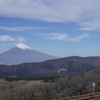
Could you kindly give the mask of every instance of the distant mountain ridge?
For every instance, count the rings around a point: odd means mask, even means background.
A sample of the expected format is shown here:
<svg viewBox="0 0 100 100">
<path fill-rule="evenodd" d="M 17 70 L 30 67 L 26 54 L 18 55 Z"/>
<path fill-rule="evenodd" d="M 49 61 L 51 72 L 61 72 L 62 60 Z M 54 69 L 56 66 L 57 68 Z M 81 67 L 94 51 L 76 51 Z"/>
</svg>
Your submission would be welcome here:
<svg viewBox="0 0 100 100">
<path fill-rule="evenodd" d="M 34 62 L 40 62 L 45 61 L 51 59 L 55 59 L 58 57 L 51 56 L 40 52 L 35 50 L 32 48 L 26 45 L 21 43 L 22 44 L 19 44 L 7 51 L 1 54 L 0 55 L 0 63 L 6 65 L 11 65 L 23 63 Z"/>
<path fill-rule="evenodd" d="M 24 63 L 17 65 L 8 66 L 4 65 L 0 65 L 0 76 L 3 77 L 9 77 L 14 75 L 15 77 L 15 75 L 19 77 L 32 76 L 53 76 L 60 75 L 57 72 L 58 69 L 66 68 L 67 69 L 67 73 L 65 73 L 65 75 L 74 76 L 83 74 L 98 68 L 99 66 L 100 68 L 100 57 L 83 57 L 73 56 L 71 57 L 61 58 L 59 59 L 49 60 L 42 62 L 26 63 Z"/>
</svg>

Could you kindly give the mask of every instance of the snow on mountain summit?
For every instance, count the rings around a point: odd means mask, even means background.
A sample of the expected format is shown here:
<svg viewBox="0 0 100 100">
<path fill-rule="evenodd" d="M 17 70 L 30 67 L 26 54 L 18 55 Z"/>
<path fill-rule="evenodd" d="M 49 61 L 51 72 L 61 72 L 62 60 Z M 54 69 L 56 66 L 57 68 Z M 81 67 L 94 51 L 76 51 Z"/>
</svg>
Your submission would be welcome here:
<svg viewBox="0 0 100 100">
<path fill-rule="evenodd" d="M 34 50 L 34 49 L 22 43 L 19 44 L 14 47 L 16 47 L 24 50 L 28 49 L 30 50 Z"/>
<path fill-rule="evenodd" d="M 4 64 L 7 65 L 14 65 L 24 63 L 36 62 L 40 62 L 52 59 L 56 59 L 57 57 L 52 56 L 38 51 L 33 49 L 33 48 L 30 47 L 22 43 L 21 43 L 19 44 L 18 44 L 12 48 L 5 52 L 1 54 L 0 55 L 0 63 L 4 65 Z"/>
</svg>

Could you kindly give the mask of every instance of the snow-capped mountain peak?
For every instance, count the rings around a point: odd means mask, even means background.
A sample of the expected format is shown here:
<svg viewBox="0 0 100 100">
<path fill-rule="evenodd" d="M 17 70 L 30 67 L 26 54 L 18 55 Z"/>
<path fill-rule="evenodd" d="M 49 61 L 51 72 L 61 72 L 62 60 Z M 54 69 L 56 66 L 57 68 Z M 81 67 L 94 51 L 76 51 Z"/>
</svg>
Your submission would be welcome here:
<svg viewBox="0 0 100 100">
<path fill-rule="evenodd" d="M 34 50 L 34 49 L 22 43 L 19 44 L 14 47 L 16 47 L 24 50 L 28 49 L 30 50 Z"/>
<path fill-rule="evenodd" d="M 35 50 L 32 48 L 22 43 L 21 43 L 19 44 L 18 44 L 12 48 L 5 52 L 1 54 L 0 55 L 0 63 L 2 64 L 9 65 L 25 63 L 34 62 L 40 62 L 52 59 L 54 59 L 58 58 L 47 54 L 45 54 L 36 50 Z"/>
</svg>

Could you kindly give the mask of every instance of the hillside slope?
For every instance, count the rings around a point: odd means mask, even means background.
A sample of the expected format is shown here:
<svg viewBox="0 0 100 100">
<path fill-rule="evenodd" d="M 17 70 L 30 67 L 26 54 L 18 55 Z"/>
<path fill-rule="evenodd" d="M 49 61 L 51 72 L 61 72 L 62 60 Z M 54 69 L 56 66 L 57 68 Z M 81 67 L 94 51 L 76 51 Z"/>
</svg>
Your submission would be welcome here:
<svg viewBox="0 0 100 100">
<path fill-rule="evenodd" d="M 44 62 L 28 63 L 23 63 L 18 65 L 14 65 L 10 66 L 0 65 L 0 76 L 3 77 L 7 77 L 15 75 L 19 77 L 32 76 L 46 76 L 59 75 L 58 73 L 57 75 L 57 70 L 60 69 L 66 68 L 67 69 L 67 73 L 64 75 L 68 75 L 73 76 L 82 74 L 97 68 L 98 67 L 100 66 L 95 66 L 95 64 L 90 64 L 94 62 L 89 61 L 88 63 L 87 57 L 85 62 L 85 58 L 79 57 L 75 57 L 75 56 L 73 57 L 68 57 L 60 59 L 52 60 L 44 61 Z"/>
</svg>

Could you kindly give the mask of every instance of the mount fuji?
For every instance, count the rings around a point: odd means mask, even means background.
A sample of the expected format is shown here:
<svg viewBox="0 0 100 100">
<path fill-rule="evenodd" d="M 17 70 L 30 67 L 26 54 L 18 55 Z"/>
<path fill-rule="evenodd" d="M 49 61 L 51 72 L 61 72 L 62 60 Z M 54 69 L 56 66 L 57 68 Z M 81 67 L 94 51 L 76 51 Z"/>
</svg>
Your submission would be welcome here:
<svg viewBox="0 0 100 100">
<path fill-rule="evenodd" d="M 0 64 L 9 65 L 14 65 L 22 63 L 26 63 L 29 62 L 27 63 L 32 62 L 40 62 L 52 59 L 56 59 L 57 57 L 52 56 L 45 54 L 33 49 L 33 48 L 30 47 L 26 45 L 21 43 L 22 44 L 19 44 L 7 51 L 1 54 L 0 55 Z"/>
</svg>

